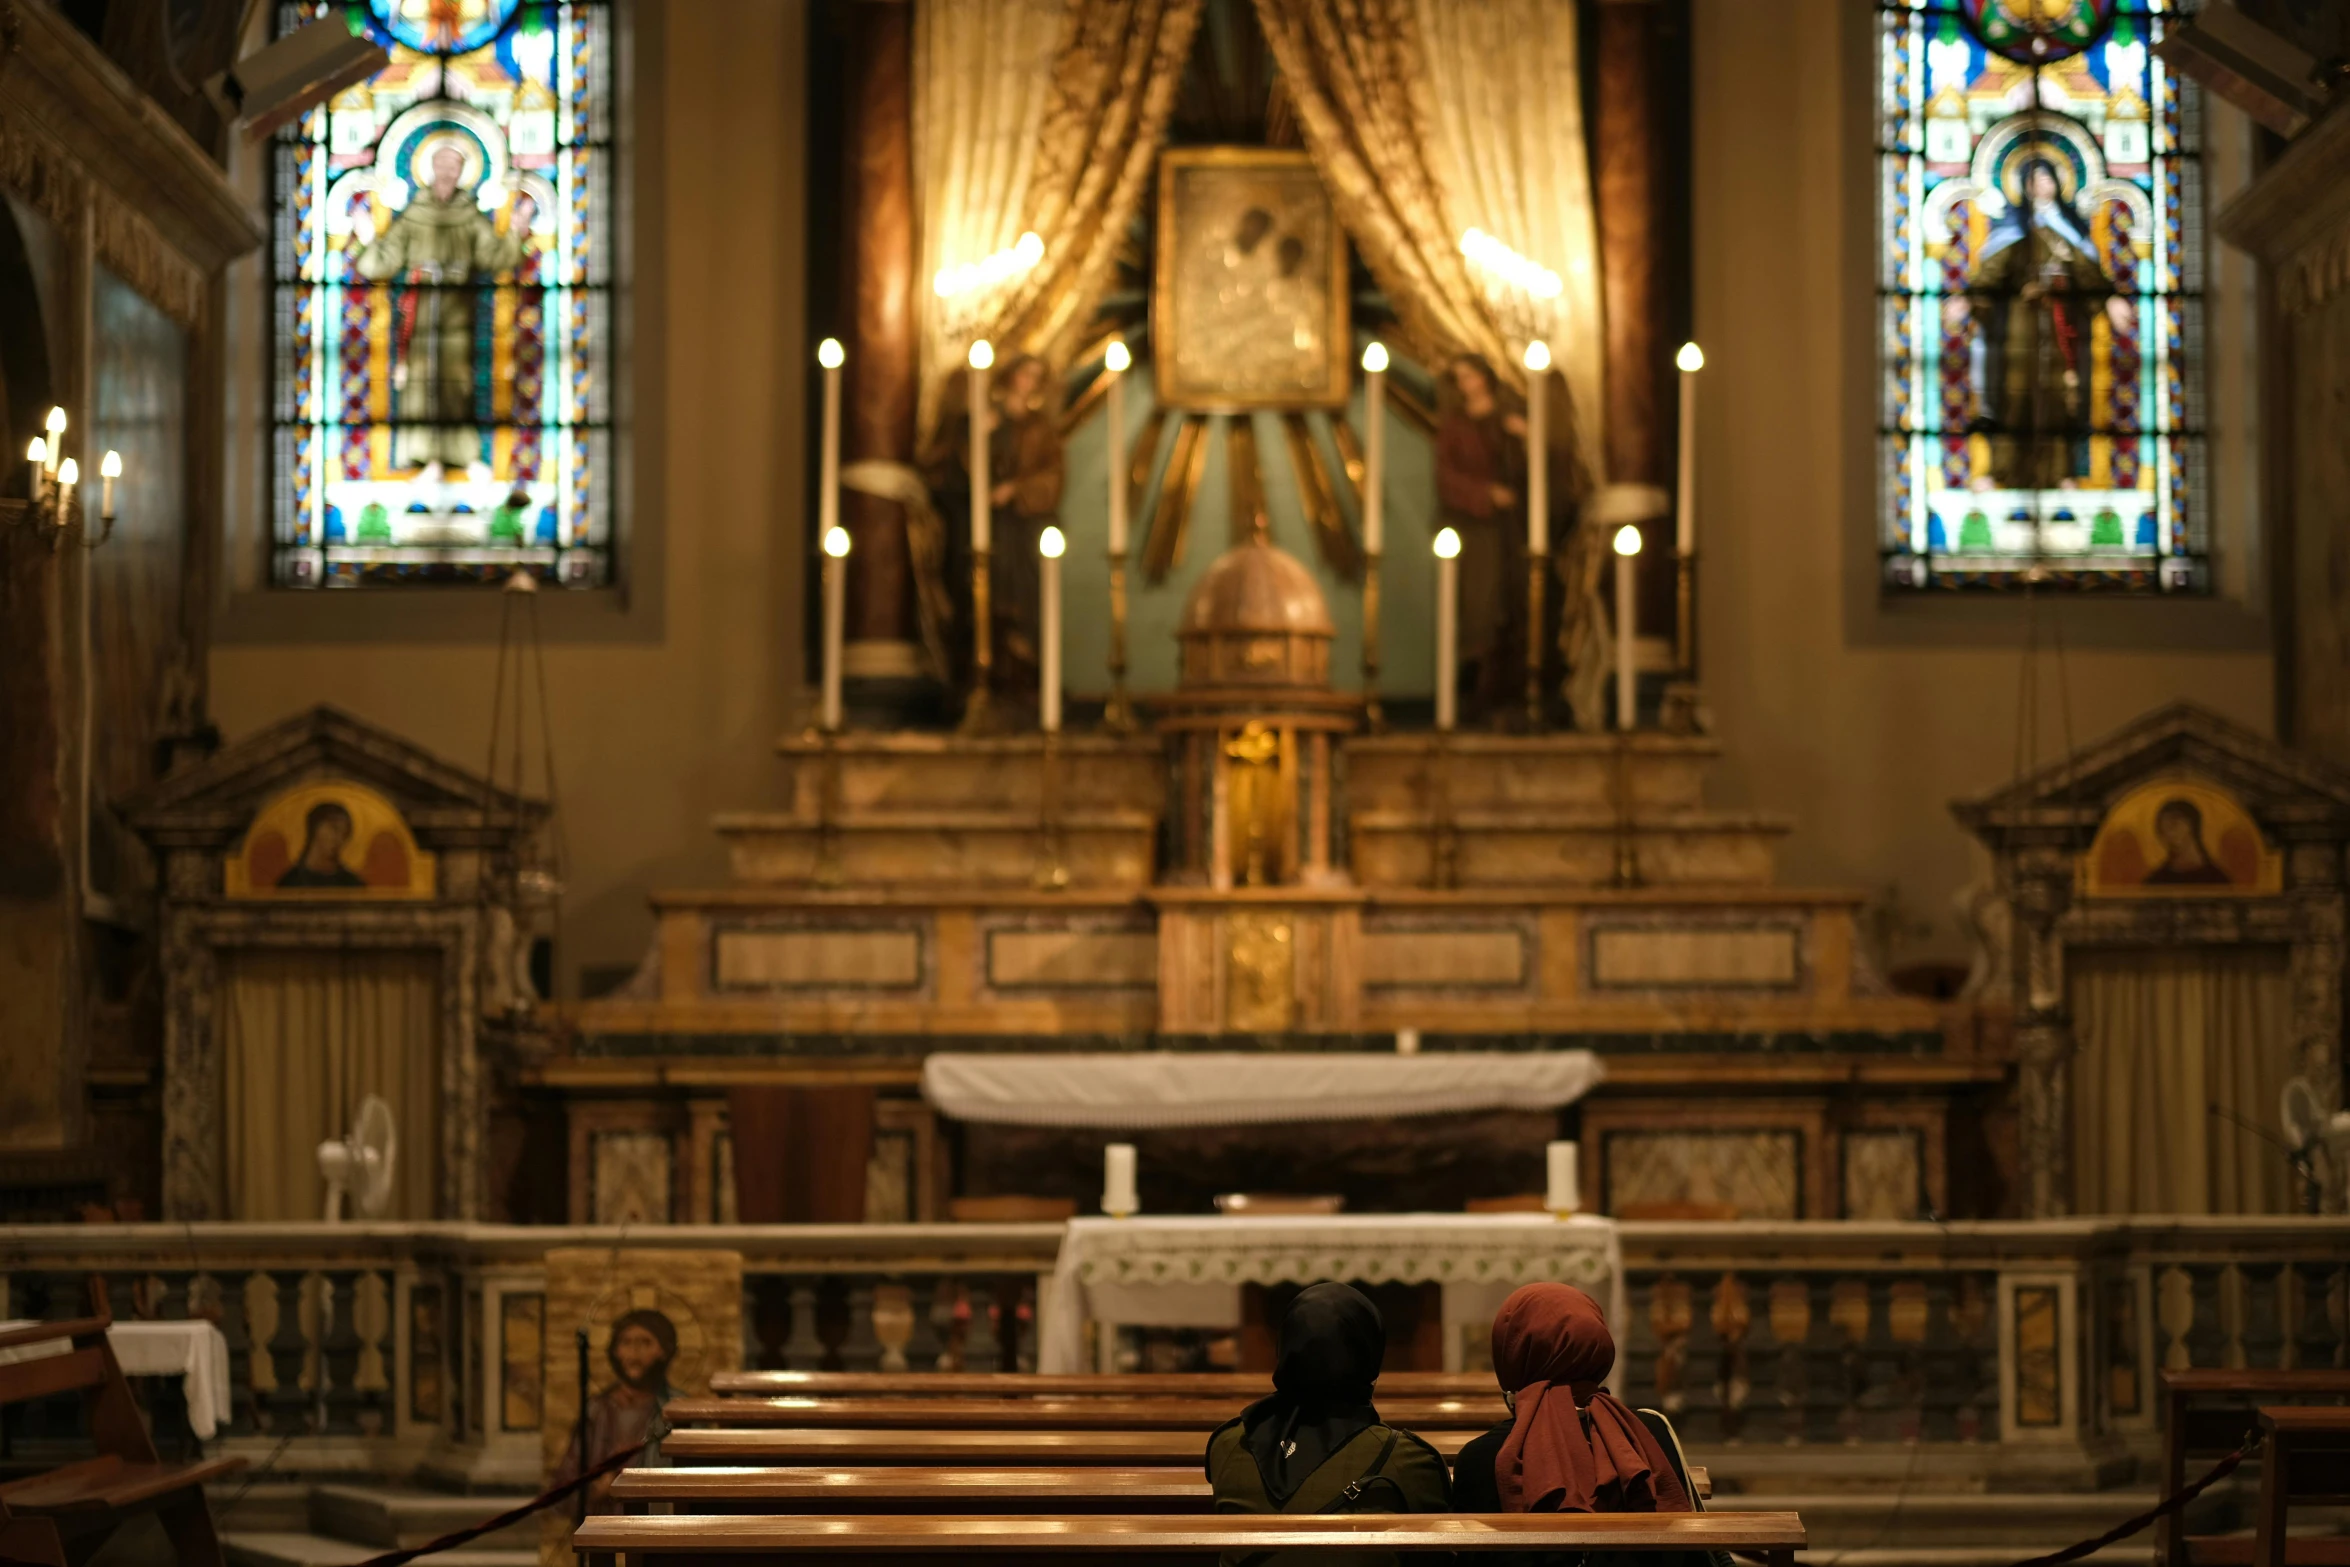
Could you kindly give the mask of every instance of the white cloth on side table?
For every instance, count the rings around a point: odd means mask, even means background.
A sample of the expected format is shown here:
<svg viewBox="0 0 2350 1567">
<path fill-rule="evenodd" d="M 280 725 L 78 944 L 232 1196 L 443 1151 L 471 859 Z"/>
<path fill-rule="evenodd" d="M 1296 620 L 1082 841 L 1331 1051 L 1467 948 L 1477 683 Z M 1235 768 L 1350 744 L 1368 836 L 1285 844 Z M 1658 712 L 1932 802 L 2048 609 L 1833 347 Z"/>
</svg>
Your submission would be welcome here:
<svg viewBox="0 0 2350 1567">
<path fill-rule="evenodd" d="M 117 1321 L 108 1328 L 108 1343 L 124 1376 L 176 1376 L 181 1379 L 191 1432 L 201 1440 L 210 1440 L 232 1416 L 229 1346 L 220 1329 L 209 1321 L 199 1320 Z M 62 1338 L 0 1350 L 0 1363 L 46 1358 L 70 1353 L 70 1341 Z M 36 1326 L 35 1321 L 26 1319 L 0 1321 L 0 1332 Z"/>
<path fill-rule="evenodd" d="M 1397 1214 L 1246 1218 L 1193 1216 L 1076 1219 L 1068 1222 L 1056 1265 L 1037 1358 L 1040 1372 L 1085 1372 L 1084 1324 L 1087 1320 L 1124 1326 L 1231 1328 L 1241 1323 L 1241 1289 L 1244 1284 L 1432 1282 L 1442 1285 L 1446 1368 L 1459 1369 L 1462 1329 L 1489 1320 L 1510 1291 L 1527 1282 L 1551 1280 L 1577 1285 L 1598 1297 L 1620 1336 L 1626 1311 L 1620 1236 L 1615 1220 L 1589 1214 L 1557 1219 L 1546 1214 Z"/>
<path fill-rule="evenodd" d="M 1578 1100 L 1602 1079 L 1605 1067 L 1590 1050 L 1505 1052 L 1438 1052 L 1410 1055 L 1381 1052 L 1142 1052 L 1094 1054 L 931 1054 L 923 1067 L 922 1095 L 941 1114 L 964 1121 L 1115 1129 L 1188 1126 L 1224 1126 L 1516 1109 L 1547 1110 Z"/>
</svg>

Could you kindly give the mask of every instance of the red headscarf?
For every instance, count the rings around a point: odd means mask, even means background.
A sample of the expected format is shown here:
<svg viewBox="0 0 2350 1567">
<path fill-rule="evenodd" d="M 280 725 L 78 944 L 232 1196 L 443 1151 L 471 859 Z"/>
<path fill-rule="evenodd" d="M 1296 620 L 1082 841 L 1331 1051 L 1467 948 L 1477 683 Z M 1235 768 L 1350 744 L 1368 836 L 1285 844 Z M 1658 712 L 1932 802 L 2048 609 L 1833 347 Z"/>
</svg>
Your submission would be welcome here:
<svg viewBox="0 0 2350 1567">
<path fill-rule="evenodd" d="M 1510 1512 L 1688 1512 L 1692 1506 L 1667 1454 L 1638 1415 L 1599 1387 L 1615 1359 L 1615 1345 L 1598 1304 L 1580 1289 L 1546 1281 L 1523 1286 L 1510 1295 L 1496 1316 L 1492 1336 L 1493 1359 L 1500 1385 L 1515 1396 L 1515 1425 L 1496 1455 L 1496 1482 L 1503 1509 Z"/>
</svg>

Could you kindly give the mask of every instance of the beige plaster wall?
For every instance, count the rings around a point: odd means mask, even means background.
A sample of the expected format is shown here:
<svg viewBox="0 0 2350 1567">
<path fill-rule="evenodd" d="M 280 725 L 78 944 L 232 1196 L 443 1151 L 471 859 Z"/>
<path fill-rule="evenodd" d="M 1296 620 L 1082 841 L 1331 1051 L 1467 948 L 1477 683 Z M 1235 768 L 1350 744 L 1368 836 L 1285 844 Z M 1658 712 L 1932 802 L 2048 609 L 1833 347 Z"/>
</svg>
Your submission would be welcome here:
<svg viewBox="0 0 2350 1567">
<path fill-rule="evenodd" d="M 634 352 L 661 356 L 668 394 L 639 428 L 661 431 L 663 596 L 657 634 L 549 641 L 547 656 L 560 800 L 573 865 L 562 933 L 567 989 L 580 965 L 633 962 L 650 937 L 647 891 L 724 879 L 711 814 L 776 801 L 781 777 L 771 749 L 799 700 L 804 373 L 804 95 L 807 7 L 768 0 L 648 0 L 637 8 L 663 30 L 638 63 L 657 67 L 663 111 L 651 169 L 638 169 L 635 190 L 666 228 L 660 309 L 641 321 Z M 230 738 L 325 699 L 471 768 L 482 767 L 489 746 L 495 638 L 348 637 L 240 642 L 233 609 L 211 663 L 211 709 Z M 257 580 L 257 442 L 246 403 L 233 454 L 245 468 L 231 501 L 247 528 L 229 539 L 231 579 Z M 250 266 L 231 281 L 231 304 L 252 308 L 261 285 Z M 239 367 L 240 386 L 249 390 L 261 371 L 257 362 Z M 538 787 L 535 733 L 528 782 Z"/>
<path fill-rule="evenodd" d="M 2012 777 L 2018 751 L 2018 697 L 2026 628 L 2018 605 L 1892 606 L 1947 613 L 1898 616 L 1879 604 L 1873 583 L 1874 407 L 1865 394 L 1872 355 L 1871 9 L 1865 0 L 1695 0 L 1696 322 L 1708 359 L 1699 429 L 1704 682 L 1727 754 L 1715 798 L 1790 814 L 1795 824 L 1781 880 L 1897 890 L 1901 915 L 1919 924 L 1894 951 L 1896 961 L 1965 953 L 1950 899 L 1973 876 L 1971 852 L 1945 805 Z M 2060 628 L 2069 648 L 2060 668 L 2076 742 L 2085 742 L 2160 703 L 2185 697 L 2265 733 L 2273 732 L 2270 658 L 2252 604 L 2259 603 L 2244 334 L 2214 336 L 2215 421 L 2221 425 L 2216 544 L 2223 588 L 2242 602 L 2048 607 L 2042 619 L 2040 760 L 2065 749 L 2058 661 L 2045 651 Z M 2216 325 L 2233 330 L 2248 309 L 2249 266 L 2212 245 Z M 2241 174 L 2241 120 L 2214 108 L 2214 207 Z"/>
</svg>

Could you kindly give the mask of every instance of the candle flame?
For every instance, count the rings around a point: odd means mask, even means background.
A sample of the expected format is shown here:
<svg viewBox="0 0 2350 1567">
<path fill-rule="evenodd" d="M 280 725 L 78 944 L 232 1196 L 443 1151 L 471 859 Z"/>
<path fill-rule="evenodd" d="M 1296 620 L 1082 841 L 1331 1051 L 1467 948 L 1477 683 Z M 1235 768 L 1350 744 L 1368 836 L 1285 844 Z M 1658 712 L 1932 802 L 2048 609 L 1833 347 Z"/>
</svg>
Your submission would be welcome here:
<svg viewBox="0 0 2350 1567">
<path fill-rule="evenodd" d="M 67 458 L 61 462 L 57 471 L 57 480 L 61 487 L 69 489 L 78 484 L 79 480 L 78 464 L 75 459 Z"/>
<path fill-rule="evenodd" d="M 827 530 L 822 543 L 822 547 L 826 555 L 834 559 L 843 559 L 850 553 L 851 545 L 850 536 L 845 528 L 836 525 Z"/>
<path fill-rule="evenodd" d="M 1433 545 L 1434 553 L 1439 559 L 1448 560 L 1457 558 L 1461 547 L 1459 535 L 1454 528 L 1447 526 L 1436 535 Z"/>
<path fill-rule="evenodd" d="M 100 472 L 105 479 L 118 479 L 123 471 L 123 462 L 118 451 L 108 450 L 102 458 Z"/>
<path fill-rule="evenodd" d="M 1637 526 L 1627 523 L 1619 528 L 1613 537 L 1613 550 L 1618 556 L 1629 557 L 1639 554 L 1642 548 L 1642 536 Z"/>
<path fill-rule="evenodd" d="M 35 436 L 29 441 L 26 454 L 28 462 L 37 465 L 45 465 L 47 461 L 47 444 L 41 437 Z"/>
<path fill-rule="evenodd" d="M 1132 361 L 1130 352 L 1122 339 L 1112 338 L 1105 350 L 1104 361 L 1106 369 L 1113 373 L 1124 373 L 1130 368 Z"/>
<path fill-rule="evenodd" d="M 1366 372 L 1375 374 L 1386 372 L 1390 363 L 1390 356 L 1383 343 L 1374 340 L 1365 348 L 1362 358 L 1362 367 Z"/>
<path fill-rule="evenodd" d="M 54 438 L 62 434 L 67 426 L 67 413 L 61 406 L 53 406 L 46 415 L 45 427 L 54 442 Z"/>
<path fill-rule="evenodd" d="M 991 367 L 994 361 L 994 355 L 991 344 L 982 338 L 974 342 L 969 350 L 968 361 L 971 368 L 977 370 L 985 370 Z"/>
<path fill-rule="evenodd" d="M 820 343 L 817 354 L 820 365 L 827 369 L 838 369 L 845 361 L 845 352 L 841 343 L 835 338 L 827 337 Z"/>
<path fill-rule="evenodd" d="M 1047 526 L 1042 532 L 1039 539 L 1039 554 L 1048 559 L 1059 559 L 1065 554 L 1066 542 L 1063 531 L 1056 526 Z"/>
<path fill-rule="evenodd" d="M 1701 349 L 1694 341 L 1683 343 L 1676 356 L 1676 367 L 1684 373 L 1693 373 L 1702 369 L 1705 363 L 1705 357 Z"/>
<path fill-rule="evenodd" d="M 1528 343 L 1524 356 L 1524 365 L 1530 371 L 1538 373 L 1546 371 L 1551 367 L 1552 357 L 1547 344 L 1539 338 Z"/>
</svg>

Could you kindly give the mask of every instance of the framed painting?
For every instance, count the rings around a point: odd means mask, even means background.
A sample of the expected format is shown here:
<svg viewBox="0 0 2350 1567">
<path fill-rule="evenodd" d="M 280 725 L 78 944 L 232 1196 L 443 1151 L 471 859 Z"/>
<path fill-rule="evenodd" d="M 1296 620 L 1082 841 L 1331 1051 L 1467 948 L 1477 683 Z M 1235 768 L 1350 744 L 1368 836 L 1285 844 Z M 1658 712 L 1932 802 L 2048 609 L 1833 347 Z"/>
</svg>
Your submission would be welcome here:
<svg viewBox="0 0 2350 1567">
<path fill-rule="evenodd" d="M 2119 799 L 2107 814 L 2088 852 L 2079 857 L 2077 883 L 2088 897 L 2228 897 L 2273 896 L 2282 891 L 2282 856 L 2267 845 L 2257 824 L 2236 797 L 2203 781 L 2182 777 L 2145 783 Z"/>
<path fill-rule="evenodd" d="M 1152 331 L 1157 399 L 1164 406 L 1199 412 L 1342 407 L 1350 390 L 1352 354 L 1347 281 L 1347 241 L 1326 188 L 1304 152 L 1262 148 L 1212 147 L 1168 150 L 1160 158 Z"/>
<path fill-rule="evenodd" d="M 351 780 L 327 779 L 296 786 L 265 804 L 223 867 L 225 896 L 234 899 L 353 901 L 381 899 L 430 899 L 436 894 L 436 857 L 422 850 L 395 806 L 382 795 Z"/>
</svg>

